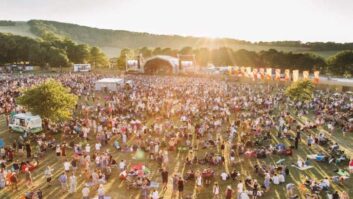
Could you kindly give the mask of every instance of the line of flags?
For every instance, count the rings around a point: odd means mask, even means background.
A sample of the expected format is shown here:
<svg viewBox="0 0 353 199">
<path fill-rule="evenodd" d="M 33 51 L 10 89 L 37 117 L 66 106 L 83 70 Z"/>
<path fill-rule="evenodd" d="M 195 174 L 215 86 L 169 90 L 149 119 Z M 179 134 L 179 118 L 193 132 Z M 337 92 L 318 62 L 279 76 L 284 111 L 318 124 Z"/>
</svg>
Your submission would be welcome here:
<svg viewBox="0 0 353 199">
<path fill-rule="evenodd" d="M 233 66 L 229 66 L 228 68 L 229 74 L 237 76 L 252 78 L 253 80 L 260 79 L 265 80 L 263 79 L 270 80 L 278 80 L 291 81 L 295 82 L 299 80 L 300 79 L 310 79 L 310 75 L 309 77 L 310 72 L 306 70 L 302 71 L 302 75 L 300 78 L 300 74 L 299 70 L 294 70 L 290 71 L 290 69 L 285 69 L 284 71 L 284 75 L 281 74 L 282 70 L 280 69 L 274 69 L 274 75 L 273 73 L 273 69 L 271 68 L 259 68 L 245 67 Z M 319 83 L 319 81 L 320 71 L 316 70 L 315 72 L 314 70 L 312 81 L 315 83 Z"/>
</svg>

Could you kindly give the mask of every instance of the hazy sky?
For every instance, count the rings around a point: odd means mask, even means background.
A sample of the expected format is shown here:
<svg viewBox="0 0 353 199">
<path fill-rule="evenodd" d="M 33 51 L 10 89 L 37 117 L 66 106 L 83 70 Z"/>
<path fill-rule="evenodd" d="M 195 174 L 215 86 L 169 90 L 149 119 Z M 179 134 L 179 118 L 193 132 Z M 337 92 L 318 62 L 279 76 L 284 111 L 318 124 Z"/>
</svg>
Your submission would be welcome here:
<svg viewBox="0 0 353 199">
<path fill-rule="evenodd" d="M 276 40 L 328 41 L 345 42 L 353 42 L 353 0 L 0 0 L 0 19 L 13 20 L 45 19 L 73 23 L 101 28 L 114 29 L 120 29 L 161 34 L 174 34 L 219 37 L 227 37 L 255 41 L 263 40 L 267 41 Z"/>
</svg>

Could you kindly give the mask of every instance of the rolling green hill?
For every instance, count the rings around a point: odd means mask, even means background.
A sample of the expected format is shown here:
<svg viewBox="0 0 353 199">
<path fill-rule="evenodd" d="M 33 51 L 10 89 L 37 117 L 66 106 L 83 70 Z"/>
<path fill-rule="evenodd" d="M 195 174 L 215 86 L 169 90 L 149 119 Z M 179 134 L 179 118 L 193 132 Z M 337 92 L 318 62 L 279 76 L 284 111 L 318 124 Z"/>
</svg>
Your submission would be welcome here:
<svg viewBox="0 0 353 199">
<path fill-rule="evenodd" d="M 34 38 L 38 37 L 30 31 L 30 25 L 26 22 L 14 22 L 14 25 L 0 25 L 0 32 L 7 33 L 11 33 L 16 35 L 25 36 L 33 38 Z"/>
<path fill-rule="evenodd" d="M 200 48 L 205 47 L 209 48 L 228 47 L 235 49 L 243 49 L 255 51 L 267 50 L 272 48 L 280 51 L 305 52 L 312 52 L 323 57 L 327 57 L 334 54 L 341 49 L 336 49 L 337 47 L 335 43 L 319 43 L 319 48 L 317 43 L 313 44 L 304 44 L 298 41 L 268 42 L 253 43 L 246 41 L 225 38 L 219 39 L 213 39 L 198 37 L 186 37 L 175 35 L 159 35 L 146 33 L 134 32 L 122 30 L 117 30 L 101 29 L 78 25 L 74 24 L 40 20 L 31 20 L 27 22 L 20 22 L 8 23 L 8 21 L 0 21 L 0 32 L 10 33 L 18 35 L 32 37 L 32 38 L 41 37 L 48 33 L 52 33 L 58 36 L 70 38 L 78 43 L 82 43 L 100 47 L 109 57 L 116 57 L 122 48 L 130 48 L 132 49 L 145 47 L 154 48 L 156 47 L 180 49 L 186 46 L 190 46 L 194 48 Z M 338 46 L 338 48 L 351 48 L 348 46 Z M 343 44 L 336 44 L 339 45 L 345 45 Z"/>
</svg>

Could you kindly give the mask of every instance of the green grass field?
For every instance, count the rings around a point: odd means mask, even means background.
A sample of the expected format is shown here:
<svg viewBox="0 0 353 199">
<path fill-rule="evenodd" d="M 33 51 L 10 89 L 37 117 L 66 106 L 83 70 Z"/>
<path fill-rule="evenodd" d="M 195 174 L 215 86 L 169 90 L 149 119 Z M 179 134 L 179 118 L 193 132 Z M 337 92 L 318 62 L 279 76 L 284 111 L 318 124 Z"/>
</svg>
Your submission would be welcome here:
<svg viewBox="0 0 353 199">
<path fill-rule="evenodd" d="M 33 173 L 34 181 L 34 186 L 33 190 L 40 188 L 44 194 L 44 198 L 81 198 L 81 190 L 84 184 L 84 177 L 79 177 L 79 187 L 77 193 L 71 195 L 66 192 L 62 192 L 58 181 L 58 177 L 63 171 L 62 159 L 57 157 L 53 151 L 38 161 L 40 165 Z M 265 159 L 250 159 L 242 157 L 237 157 L 237 161 L 241 163 L 233 167 L 241 173 L 240 179 L 244 179 L 249 175 L 258 179 L 259 183 L 263 183 L 263 179 L 254 173 L 254 165 L 264 161 L 267 163 L 274 163 L 280 159 L 285 158 L 285 164 L 289 164 L 292 162 L 296 162 L 298 157 L 305 158 L 307 154 L 317 153 L 324 149 L 319 146 L 314 146 L 309 149 L 304 142 L 307 135 L 303 135 L 304 139 L 300 144 L 298 151 L 295 151 L 293 157 L 283 157 L 275 155 L 269 157 Z M 290 167 L 290 176 L 286 178 L 286 183 L 292 182 L 298 185 L 302 182 L 305 176 L 321 179 L 335 175 L 334 170 L 337 167 L 324 163 L 311 162 L 315 168 L 303 171 Z M 127 190 L 126 184 L 117 179 L 118 171 L 114 169 L 111 177 L 105 186 L 106 194 L 115 199 L 139 198 L 141 193 L 137 190 Z M 152 172 L 150 176 L 152 180 L 161 183 L 161 179 L 159 171 L 159 167 L 157 163 L 146 158 L 143 160 L 132 160 L 134 154 L 117 152 L 112 146 L 112 141 L 108 147 L 112 152 L 114 158 L 118 161 L 122 159 L 128 160 L 128 163 L 133 164 L 143 162 Z M 184 164 L 187 152 L 169 152 L 170 163 L 168 168 L 170 176 L 174 173 L 180 173 L 185 174 L 189 168 L 200 169 L 207 167 L 198 164 L 187 168 Z M 184 195 L 199 199 L 212 198 L 212 185 L 206 185 L 196 194 L 194 181 L 186 182 Z M 342 132 L 337 132 L 329 138 L 338 143 L 351 157 L 353 154 L 353 136 L 349 134 L 343 136 Z M 8 199 L 19 198 L 29 189 L 23 184 L 24 178 L 22 174 L 19 189 L 19 191 L 13 191 L 8 187 L 0 191 L 0 198 Z M 222 171 L 230 171 L 234 168 L 227 162 L 223 165 L 211 167 L 216 171 L 216 180 L 220 183 L 221 189 L 221 193 L 223 193 L 227 185 L 232 185 L 234 190 L 237 182 L 229 180 L 225 182 L 220 180 L 219 175 Z M 4 139 L 7 145 L 20 136 L 16 133 L 11 133 L 7 130 L 4 117 L 1 117 L 0 124 L 0 138 Z M 271 189 L 262 198 L 266 199 L 281 198 L 286 198 L 285 193 L 285 185 L 271 185 Z M 43 174 L 46 165 L 51 165 L 54 169 L 53 186 L 47 187 Z M 332 185 L 335 190 L 344 190 L 348 191 L 349 195 L 353 196 L 353 181 L 351 178 L 346 181 L 344 186 L 338 185 Z M 169 180 L 168 188 L 165 192 L 159 191 L 166 199 L 171 198 L 172 188 L 171 180 Z M 199 158 L 207 151 L 220 152 L 215 148 L 210 149 L 200 149 L 196 152 Z M 272 132 L 273 138 L 271 142 L 276 143 L 283 142 L 276 139 L 276 132 Z M 302 121 L 310 119 L 310 115 L 298 119 Z M 149 118 L 147 125 L 151 125 L 154 121 L 154 118 Z M 227 146 L 224 154 L 228 157 L 229 149 Z M 92 198 L 96 194 L 96 190 L 91 189 Z M 71 156 L 73 152 L 69 151 L 67 158 Z M 57 139 L 61 139 L 60 135 L 56 135 Z M 177 120 L 173 119 L 174 123 L 178 124 Z M 94 144 L 94 137 L 90 141 Z M 133 137 L 129 142 L 133 142 Z M 290 144 L 286 141 L 287 146 Z"/>
</svg>

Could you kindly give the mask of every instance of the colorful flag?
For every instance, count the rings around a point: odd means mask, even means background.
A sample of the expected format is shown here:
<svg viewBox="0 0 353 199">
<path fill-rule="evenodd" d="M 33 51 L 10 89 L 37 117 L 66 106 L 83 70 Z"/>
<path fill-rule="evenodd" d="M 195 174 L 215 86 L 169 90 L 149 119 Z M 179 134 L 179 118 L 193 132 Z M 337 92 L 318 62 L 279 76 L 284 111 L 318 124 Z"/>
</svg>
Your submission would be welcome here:
<svg viewBox="0 0 353 199">
<path fill-rule="evenodd" d="M 266 76 L 268 80 L 271 80 L 272 78 L 272 68 L 267 68 L 266 71 Z"/>
<path fill-rule="evenodd" d="M 290 80 L 290 71 L 291 70 L 287 69 L 285 71 L 285 80 L 288 81 Z"/>
<path fill-rule="evenodd" d="M 263 79 L 264 79 L 265 75 L 265 69 L 264 68 L 260 68 L 259 72 L 260 70 L 260 78 Z"/>
<path fill-rule="evenodd" d="M 319 77 L 320 71 L 314 71 L 314 83 L 317 83 L 315 84 L 319 83 Z"/>
<path fill-rule="evenodd" d="M 280 80 L 281 73 L 281 69 L 276 69 L 275 72 L 275 78 L 276 80 Z"/>
<path fill-rule="evenodd" d="M 253 79 L 257 79 L 258 70 L 259 69 L 255 68 L 253 70 Z"/>
<path fill-rule="evenodd" d="M 298 81 L 299 77 L 299 70 L 293 70 L 293 80 L 294 82 Z"/>
<path fill-rule="evenodd" d="M 251 77 L 252 76 L 251 67 L 246 67 L 246 75 L 247 77 Z"/>
</svg>

